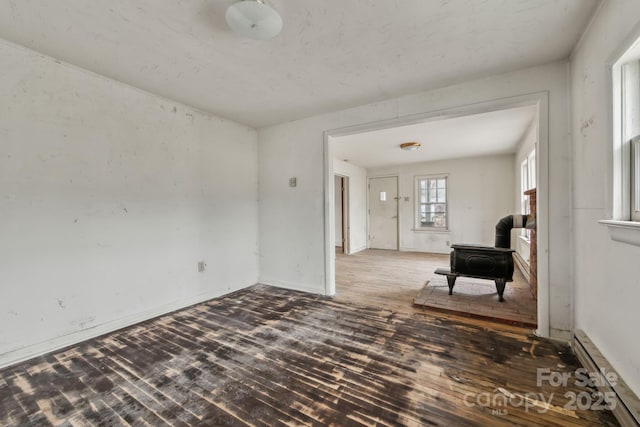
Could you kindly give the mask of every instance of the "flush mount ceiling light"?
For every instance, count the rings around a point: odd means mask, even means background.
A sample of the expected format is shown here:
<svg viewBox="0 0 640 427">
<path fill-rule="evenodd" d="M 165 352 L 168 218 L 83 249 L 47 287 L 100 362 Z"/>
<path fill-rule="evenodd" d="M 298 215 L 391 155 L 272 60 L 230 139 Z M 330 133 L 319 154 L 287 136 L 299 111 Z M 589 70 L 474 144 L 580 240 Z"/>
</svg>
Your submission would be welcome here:
<svg viewBox="0 0 640 427">
<path fill-rule="evenodd" d="M 419 147 L 420 149 L 421 144 L 417 142 L 408 142 L 400 144 L 400 148 L 407 151 L 413 151 L 418 149 Z"/>
<path fill-rule="evenodd" d="M 278 12 L 265 3 L 264 0 L 241 0 L 229 6 L 226 12 L 226 20 L 230 28 L 235 32 L 243 36 L 255 39 L 265 40 L 270 39 L 278 35 L 282 29 L 283 24 L 282 19 Z"/>
</svg>

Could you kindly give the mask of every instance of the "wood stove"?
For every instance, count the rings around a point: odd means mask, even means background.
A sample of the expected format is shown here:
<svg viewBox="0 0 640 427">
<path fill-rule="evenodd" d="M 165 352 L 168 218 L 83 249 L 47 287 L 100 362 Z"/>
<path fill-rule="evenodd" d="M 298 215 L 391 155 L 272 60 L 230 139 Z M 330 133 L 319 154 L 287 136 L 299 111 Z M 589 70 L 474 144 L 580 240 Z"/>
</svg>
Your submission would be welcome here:
<svg viewBox="0 0 640 427">
<path fill-rule="evenodd" d="M 500 303 L 504 301 L 503 295 L 506 283 L 513 281 L 514 264 L 513 257 L 515 250 L 510 248 L 510 233 L 512 228 L 522 228 L 527 226 L 527 215 L 510 215 L 501 219 L 496 226 L 495 247 L 465 244 L 455 244 L 451 246 L 453 250 L 450 254 L 450 268 L 438 268 L 434 274 L 446 275 L 449 288 L 449 295 L 452 295 L 456 279 L 460 276 L 492 280 L 495 282 Z"/>
</svg>

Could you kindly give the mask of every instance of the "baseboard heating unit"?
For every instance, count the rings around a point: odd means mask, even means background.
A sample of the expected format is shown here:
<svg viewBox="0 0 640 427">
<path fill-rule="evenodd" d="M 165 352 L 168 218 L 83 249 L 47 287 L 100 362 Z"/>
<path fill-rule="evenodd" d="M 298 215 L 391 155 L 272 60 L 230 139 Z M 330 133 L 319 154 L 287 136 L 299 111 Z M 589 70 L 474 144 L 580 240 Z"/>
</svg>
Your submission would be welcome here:
<svg viewBox="0 0 640 427">
<path fill-rule="evenodd" d="M 640 426 L 640 400 L 621 378 L 614 372 L 616 372 L 607 360 L 583 331 L 577 330 L 574 335 L 574 348 L 577 358 L 589 373 L 598 373 L 597 378 L 594 382 L 600 392 L 607 396 L 614 396 L 615 402 L 611 405 L 613 413 L 623 427 L 631 427 Z"/>
</svg>

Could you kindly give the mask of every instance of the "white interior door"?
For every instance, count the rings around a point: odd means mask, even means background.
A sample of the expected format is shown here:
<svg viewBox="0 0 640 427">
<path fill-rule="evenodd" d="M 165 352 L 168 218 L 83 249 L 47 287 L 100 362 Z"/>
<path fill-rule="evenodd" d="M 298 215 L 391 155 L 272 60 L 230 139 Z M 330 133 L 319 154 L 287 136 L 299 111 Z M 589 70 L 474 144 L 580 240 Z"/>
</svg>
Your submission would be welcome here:
<svg viewBox="0 0 640 427">
<path fill-rule="evenodd" d="M 369 178 L 369 248 L 384 249 L 398 250 L 398 184 L 397 177 L 386 177 L 382 178 Z"/>
</svg>

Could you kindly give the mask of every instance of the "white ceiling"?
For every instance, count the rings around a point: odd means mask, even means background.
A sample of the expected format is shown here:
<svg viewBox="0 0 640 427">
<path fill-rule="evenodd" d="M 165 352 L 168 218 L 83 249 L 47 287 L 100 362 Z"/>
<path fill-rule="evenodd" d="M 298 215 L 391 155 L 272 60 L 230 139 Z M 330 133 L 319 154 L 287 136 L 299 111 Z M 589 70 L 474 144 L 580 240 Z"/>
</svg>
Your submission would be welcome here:
<svg viewBox="0 0 640 427">
<path fill-rule="evenodd" d="M 467 157 L 514 153 L 524 134 L 537 117 L 537 106 L 532 106 L 521 107 L 432 121 L 334 138 L 334 154 L 336 159 L 344 160 L 368 169 L 377 167 Z M 416 151 L 406 151 L 399 148 L 400 143 L 417 141 L 423 145 Z"/>
<path fill-rule="evenodd" d="M 0 0 L 0 37 L 106 76 L 254 127 L 259 127 L 385 99 L 409 93 L 567 58 L 599 0 L 267 0 L 283 15 L 284 31 L 275 39 L 268 41 L 244 39 L 231 32 L 224 21 L 225 10 L 232 0 Z"/>
</svg>

